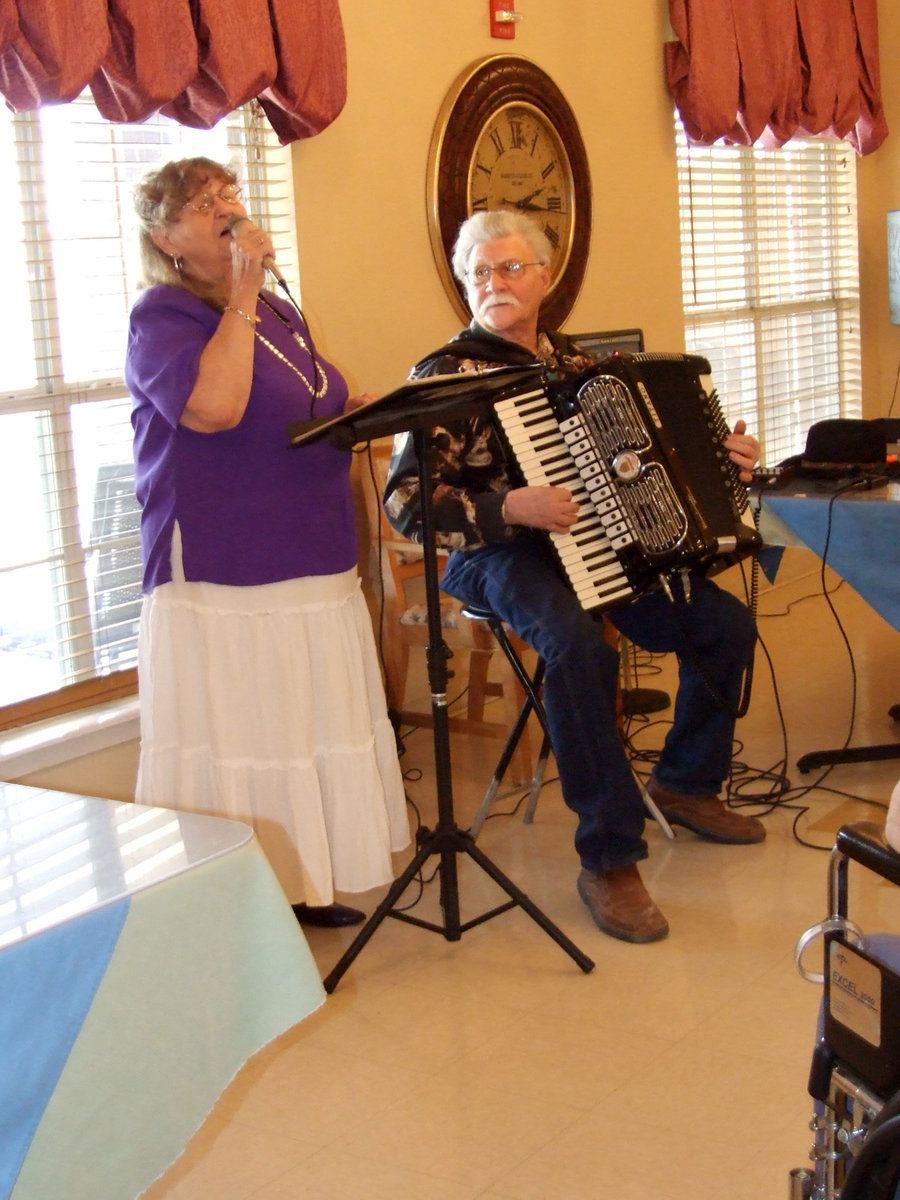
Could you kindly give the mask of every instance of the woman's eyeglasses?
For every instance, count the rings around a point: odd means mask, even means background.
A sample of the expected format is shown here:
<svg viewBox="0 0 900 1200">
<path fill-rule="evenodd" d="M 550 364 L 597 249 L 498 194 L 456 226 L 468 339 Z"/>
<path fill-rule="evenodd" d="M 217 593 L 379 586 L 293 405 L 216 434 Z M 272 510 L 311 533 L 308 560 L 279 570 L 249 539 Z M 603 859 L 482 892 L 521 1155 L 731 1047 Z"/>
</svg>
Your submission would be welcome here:
<svg viewBox="0 0 900 1200">
<path fill-rule="evenodd" d="M 212 208 L 217 200 L 221 200 L 229 204 L 239 203 L 243 190 L 237 185 L 226 185 L 217 193 L 203 192 L 186 202 L 183 208 L 189 208 L 198 213 L 203 214 L 208 213 Z"/>
</svg>

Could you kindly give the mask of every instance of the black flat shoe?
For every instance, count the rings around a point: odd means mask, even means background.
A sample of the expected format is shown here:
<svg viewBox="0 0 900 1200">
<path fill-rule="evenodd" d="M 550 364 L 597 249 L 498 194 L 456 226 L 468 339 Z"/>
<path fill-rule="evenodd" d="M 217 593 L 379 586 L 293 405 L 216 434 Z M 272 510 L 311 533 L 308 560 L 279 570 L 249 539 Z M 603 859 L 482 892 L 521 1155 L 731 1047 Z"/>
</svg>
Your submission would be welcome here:
<svg viewBox="0 0 900 1200">
<path fill-rule="evenodd" d="M 365 914 L 361 911 L 354 908 L 337 903 L 323 906 L 311 906 L 304 903 L 292 904 L 293 911 L 299 922 L 304 925 L 332 928 L 356 925 L 362 922 L 365 918 Z"/>
</svg>

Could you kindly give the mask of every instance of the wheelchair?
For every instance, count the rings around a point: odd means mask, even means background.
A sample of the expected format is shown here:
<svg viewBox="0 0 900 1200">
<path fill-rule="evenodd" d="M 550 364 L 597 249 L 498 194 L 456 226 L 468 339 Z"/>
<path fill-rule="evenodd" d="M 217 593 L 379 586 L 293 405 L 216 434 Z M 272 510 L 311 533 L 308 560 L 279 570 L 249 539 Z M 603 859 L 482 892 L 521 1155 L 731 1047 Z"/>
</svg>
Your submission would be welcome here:
<svg viewBox="0 0 900 1200">
<path fill-rule="evenodd" d="M 808 1087 L 815 1104 L 810 1127 L 815 1134 L 810 1156 L 812 1167 L 791 1170 L 789 1180 L 789 1200 L 900 1200 L 900 934 L 865 934 L 848 918 L 848 874 L 851 861 L 900 886 L 900 855 L 887 844 L 882 827 L 870 822 L 857 822 L 841 827 L 830 855 L 828 883 L 829 918 L 803 933 L 796 947 L 796 963 L 803 977 L 825 986 Z M 816 937 L 824 937 L 824 968 L 821 974 L 809 972 L 803 965 L 803 952 Z"/>
</svg>

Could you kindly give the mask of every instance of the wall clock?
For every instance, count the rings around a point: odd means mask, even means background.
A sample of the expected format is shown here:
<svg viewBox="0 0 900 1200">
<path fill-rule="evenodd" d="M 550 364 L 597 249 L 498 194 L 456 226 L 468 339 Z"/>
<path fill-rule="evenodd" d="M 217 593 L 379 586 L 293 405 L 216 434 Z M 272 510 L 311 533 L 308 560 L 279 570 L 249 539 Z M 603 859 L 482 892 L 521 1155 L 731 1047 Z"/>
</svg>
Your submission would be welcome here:
<svg viewBox="0 0 900 1200">
<path fill-rule="evenodd" d="M 575 116 L 555 82 L 536 64 L 521 56 L 497 55 L 476 62 L 465 69 L 453 84 L 438 114 L 429 155 L 427 191 L 429 227 L 434 257 L 447 293 L 463 320 L 470 320 L 463 287 L 454 278 L 451 266 L 452 250 L 460 222 L 479 209 L 507 207 L 527 211 L 539 221 L 552 244 L 551 286 L 542 308 L 542 321 L 549 329 L 561 326 L 580 291 L 586 266 L 591 231 L 591 188 L 587 156 Z"/>
</svg>

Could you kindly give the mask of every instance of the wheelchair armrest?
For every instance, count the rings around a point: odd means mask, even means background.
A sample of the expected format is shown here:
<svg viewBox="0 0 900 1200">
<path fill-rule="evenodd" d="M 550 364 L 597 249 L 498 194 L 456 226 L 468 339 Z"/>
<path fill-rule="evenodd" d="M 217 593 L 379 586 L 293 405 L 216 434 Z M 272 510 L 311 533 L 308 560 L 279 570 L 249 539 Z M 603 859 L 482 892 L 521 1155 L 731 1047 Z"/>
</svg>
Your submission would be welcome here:
<svg viewBox="0 0 900 1200">
<path fill-rule="evenodd" d="M 873 822 L 861 821 L 845 825 L 839 829 L 836 839 L 836 849 L 850 859 L 858 863 L 896 885 L 900 885 L 900 854 L 893 850 L 886 841 L 884 827 Z"/>
</svg>

